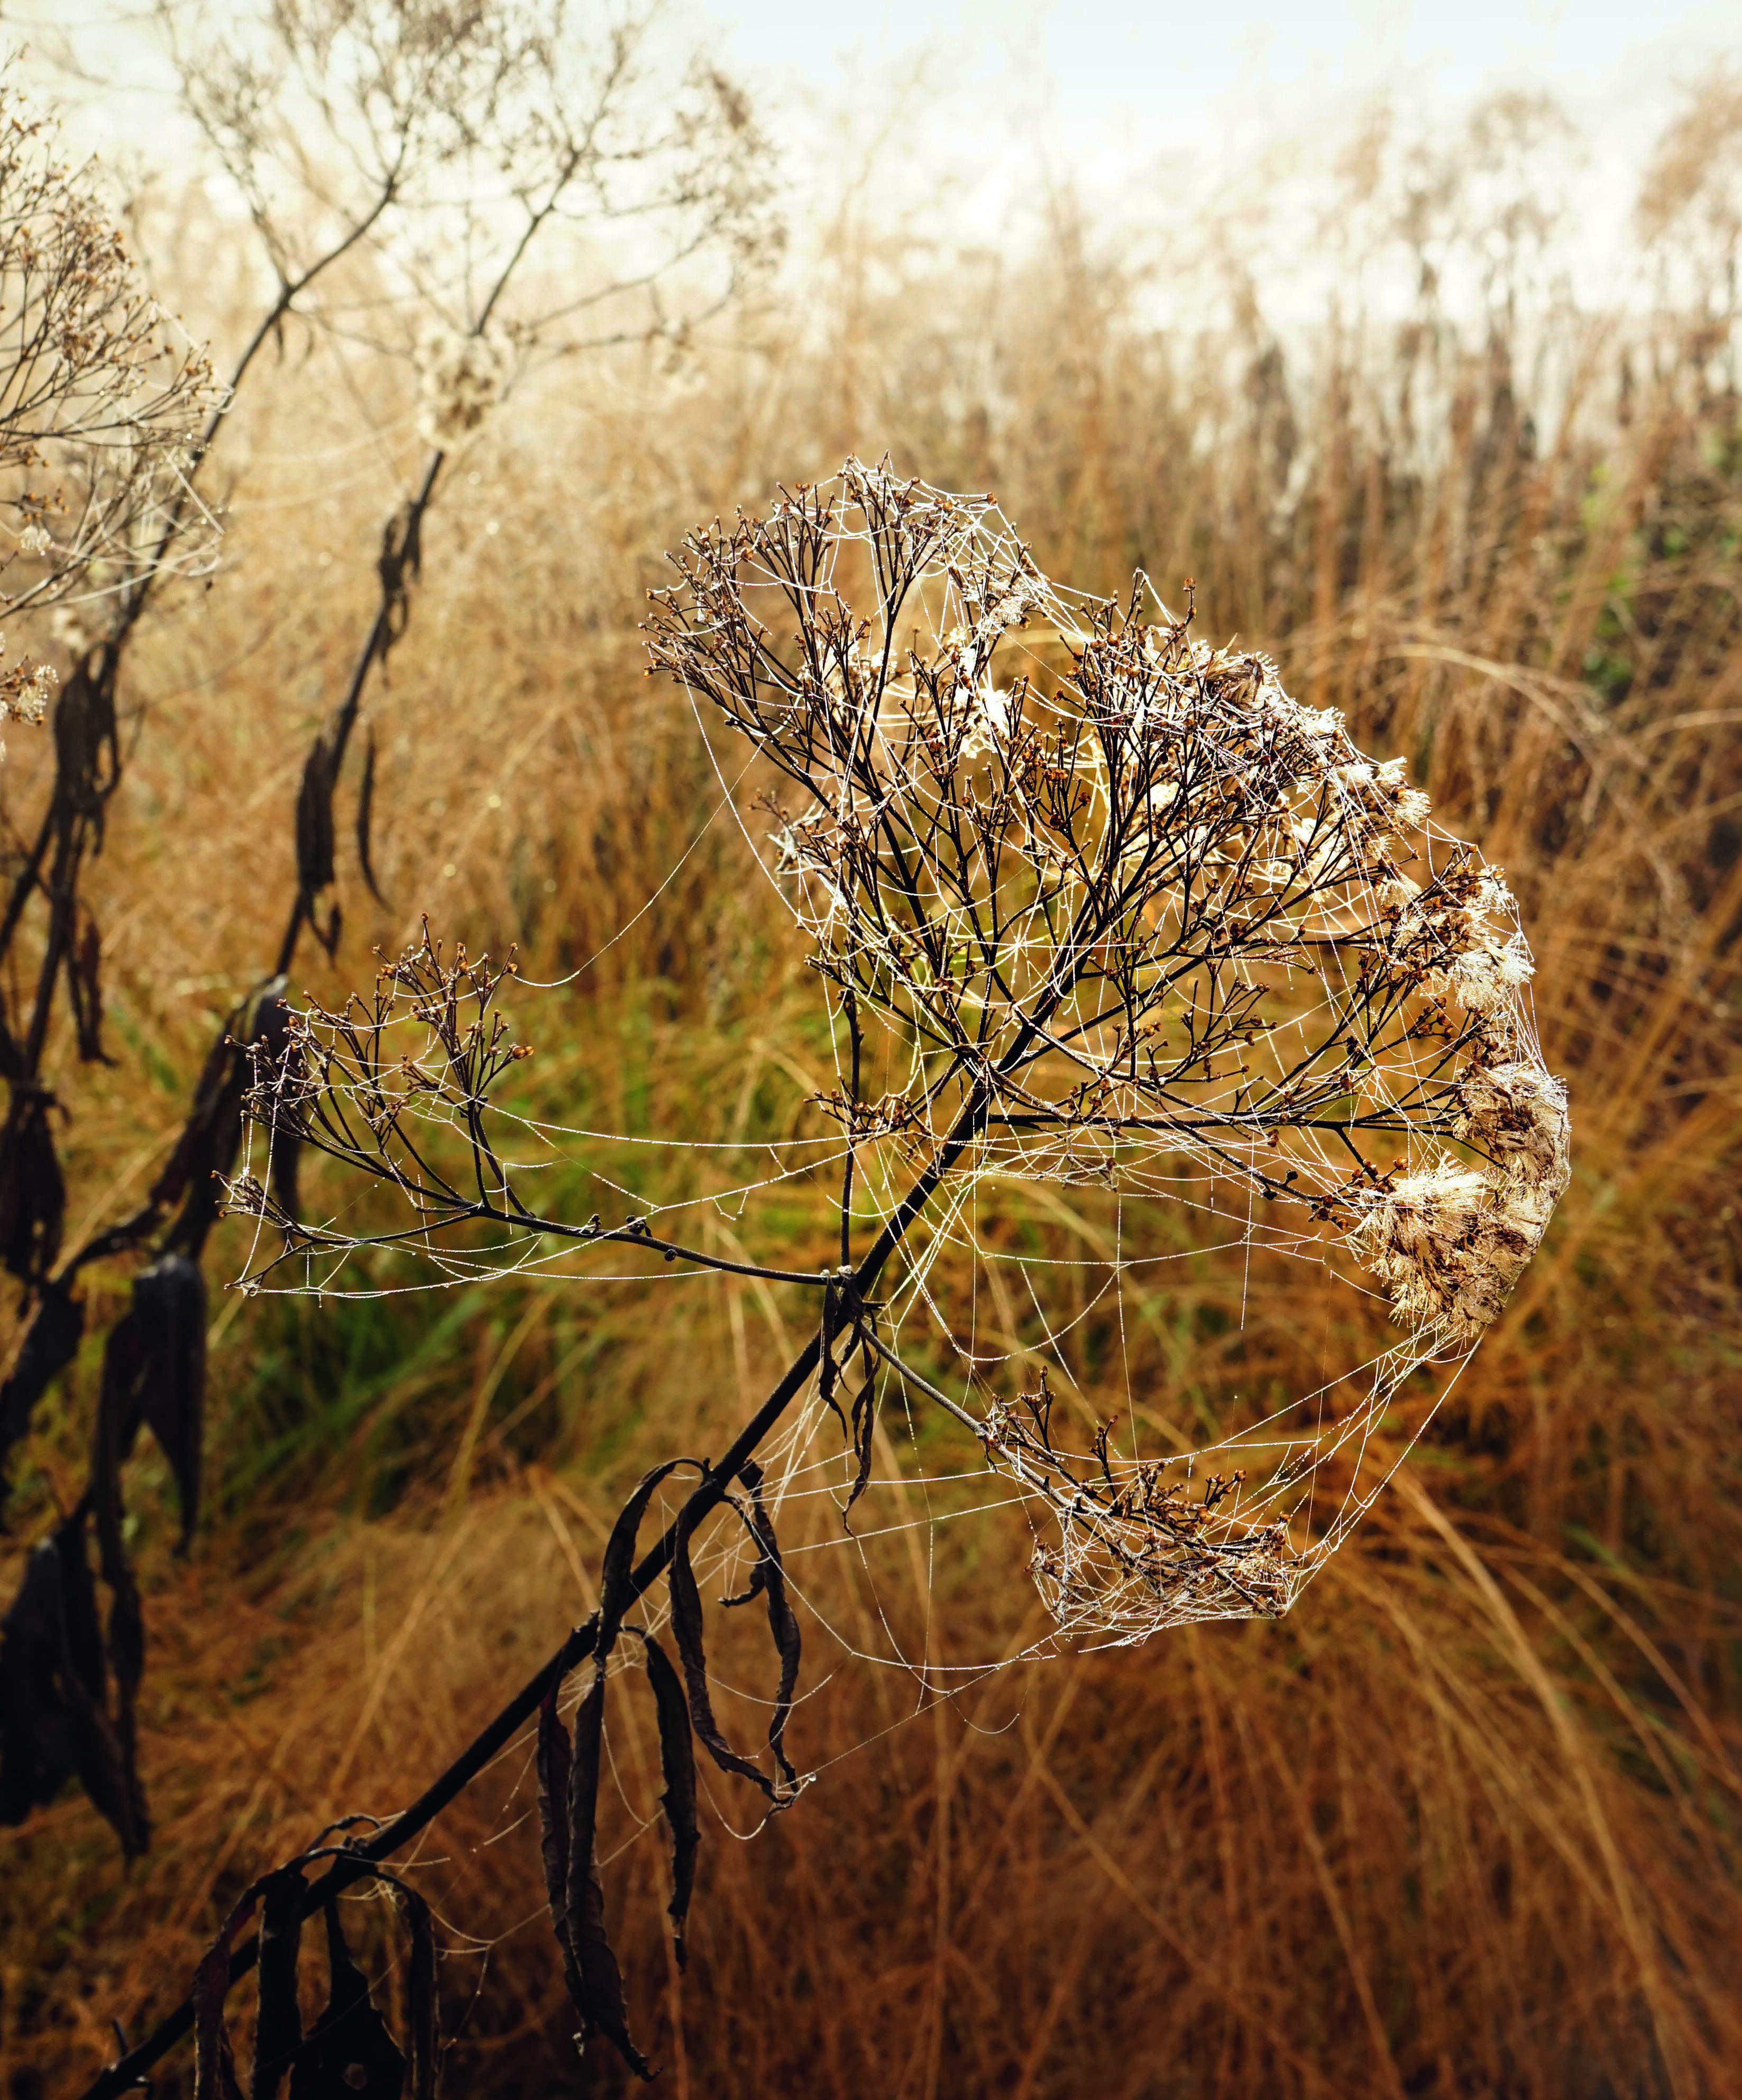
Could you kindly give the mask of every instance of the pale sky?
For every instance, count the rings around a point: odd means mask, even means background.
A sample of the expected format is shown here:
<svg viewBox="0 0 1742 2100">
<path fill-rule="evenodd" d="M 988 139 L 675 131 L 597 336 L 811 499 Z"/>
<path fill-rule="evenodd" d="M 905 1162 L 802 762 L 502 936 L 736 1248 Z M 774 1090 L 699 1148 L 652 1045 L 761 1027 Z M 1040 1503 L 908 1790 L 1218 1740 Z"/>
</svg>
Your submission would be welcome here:
<svg viewBox="0 0 1742 2100">
<path fill-rule="evenodd" d="M 897 91 L 913 112 L 877 170 L 880 185 L 920 187 L 947 171 L 944 215 L 960 238 L 994 238 L 1010 228 L 1009 204 L 1062 179 L 1101 223 L 1162 218 L 1276 139 L 1343 124 L 1376 94 L 1389 95 L 1405 113 L 1450 119 L 1495 89 L 1544 88 L 1568 108 L 1590 142 L 1574 210 L 1592 258 L 1607 258 L 1628 218 L 1641 161 L 1684 95 L 1721 63 L 1742 66 L 1742 6 L 1735 0 L 864 0 L 851 7 L 804 0 L 694 0 L 694 11 L 718 24 L 724 55 L 805 153 L 836 157 L 849 138 L 844 109 L 875 133 Z"/>
<path fill-rule="evenodd" d="M 1213 7 L 1173 0 L 865 0 L 852 7 L 792 0 L 702 0 L 701 11 L 719 23 L 743 64 L 823 81 L 845 60 L 881 63 L 933 42 L 1015 59 L 1047 75 L 1069 120 L 1085 120 L 1107 103 L 1136 112 L 1162 99 L 1218 103 L 1235 96 L 1349 95 L 1382 82 L 1418 82 L 1424 90 L 1465 100 L 1488 86 L 1539 81 L 1575 95 L 1605 94 L 1646 73 L 1692 72 L 1708 53 L 1742 45 L 1742 15 L 1730 0 L 1657 0 L 1647 7 L 1607 0 L 1437 0 L 1430 5 L 1407 0 L 1217 0 Z"/>
<path fill-rule="evenodd" d="M 1696 80 L 1715 58 L 1742 56 L 1742 8 L 1731 0 L 1299 0 L 1287 7 L 1266 0 L 873 0 L 849 7 L 802 0 L 699 0 L 699 11 L 720 24 L 729 55 L 774 90 L 868 91 L 929 51 L 933 86 L 959 82 L 965 99 L 1050 112 L 1052 149 L 1101 164 L 1147 161 L 1171 148 L 1191 151 L 1259 119 L 1286 126 L 1313 119 L 1384 88 L 1422 108 L 1450 110 L 1496 87 L 1546 86 L 1584 117 L 1661 108 L 1676 88 Z"/>
<path fill-rule="evenodd" d="M 825 175 L 902 112 L 896 147 L 878 161 L 879 185 L 938 188 L 944 213 L 961 239 L 997 237 L 1011 201 L 1063 179 L 1093 211 L 1117 216 L 1122 204 L 1153 208 L 1158 187 L 1188 193 L 1164 169 L 1215 177 L 1264 139 L 1347 117 L 1377 90 L 1389 92 L 1406 110 L 1450 117 L 1494 87 L 1545 86 L 1563 101 L 1592 139 L 1591 211 L 1613 219 L 1645 149 L 1682 90 L 1722 60 L 1742 61 L 1742 6 L 1735 0 L 667 0 L 674 24 L 713 28 L 720 56 L 752 87 L 770 126 L 802 170 L 820 155 Z M 116 85 L 68 117 L 73 140 L 89 149 L 146 148 L 163 114 L 161 98 L 123 90 L 161 77 L 145 29 L 151 0 L 0 0 L 0 36 L 24 45 L 63 33 Z"/>
</svg>

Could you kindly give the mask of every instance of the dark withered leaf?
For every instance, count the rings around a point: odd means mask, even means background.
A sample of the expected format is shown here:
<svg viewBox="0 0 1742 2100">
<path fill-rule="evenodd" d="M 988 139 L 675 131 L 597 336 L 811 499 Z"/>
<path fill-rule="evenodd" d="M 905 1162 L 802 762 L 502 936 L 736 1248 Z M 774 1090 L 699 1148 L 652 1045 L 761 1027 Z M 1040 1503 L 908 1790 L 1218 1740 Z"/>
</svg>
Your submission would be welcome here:
<svg viewBox="0 0 1742 2100">
<path fill-rule="evenodd" d="M 311 918 L 310 923 L 316 938 L 330 959 L 335 955 L 342 934 L 343 920 L 341 905 L 335 900 L 332 904 L 324 927 Z"/>
<path fill-rule="evenodd" d="M 15 1088 L 5 1123 L 0 1129 L 0 1264 L 15 1277 L 28 1281 L 46 1277 L 59 1252 L 64 1223 L 65 1187 L 47 1121 L 53 1097 L 37 1086 Z"/>
<path fill-rule="evenodd" d="M 231 1022 L 227 1023 L 209 1054 L 196 1083 L 189 1114 L 171 1155 L 152 1185 L 150 1202 L 160 1210 L 179 1202 L 192 1183 L 209 1181 L 215 1160 L 233 1148 L 220 1132 L 232 1124 L 240 1132 L 242 1096 L 248 1075 L 230 1040 Z"/>
<path fill-rule="evenodd" d="M 288 1044 L 289 1012 L 283 999 L 285 979 L 277 974 L 258 983 L 229 1016 L 196 1085 L 194 1101 L 174 1154 L 152 1190 L 151 1202 L 159 1211 L 180 1201 L 183 1207 L 165 1242 L 171 1250 L 196 1257 L 218 1213 L 220 1193 L 216 1177 L 231 1174 L 239 1150 L 243 1126 L 243 1099 L 254 1074 L 249 1046 L 258 1043 Z"/>
<path fill-rule="evenodd" d="M 570 1848 L 569 1803 L 571 1762 L 568 1732 L 557 1710 L 558 1687 L 553 1686 L 541 1703 L 537 1741 L 536 1774 L 541 1838 L 541 1859 L 553 1930 L 562 1957 L 566 1988 L 578 2013 L 582 2011 L 584 1996 L 568 1936 L 567 1911 Z"/>
<path fill-rule="evenodd" d="M 113 1063 L 103 1048 L 101 1039 L 104 1005 L 100 981 L 101 939 L 95 920 L 81 904 L 77 939 L 69 942 L 66 953 L 66 980 L 74 1019 L 78 1054 L 83 1062 Z"/>
<path fill-rule="evenodd" d="M 678 1467 L 690 1462 L 681 1458 L 668 1461 L 647 1471 L 624 1504 L 615 1523 L 602 1559 L 596 1657 L 602 1661 L 613 1648 L 631 1599 L 630 1586 L 638 1529 L 655 1489 Z"/>
<path fill-rule="evenodd" d="M 335 752 L 331 739 L 324 730 L 311 745 L 305 765 L 298 794 L 295 824 L 298 882 L 304 900 L 311 900 L 335 881 L 334 833 L 332 804 L 335 778 Z"/>
<path fill-rule="evenodd" d="M 831 1352 L 841 1307 L 838 1289 L 831 1285 L 824 1287 L 821 1319 L 818 1396 L 822 1405 L 833 1414 L 845 1436 L 848 1427 L 835 1396 L 838 1370 Z"/>
<path fill-rule="evenodd" d="M 107 1671 L 95 1583 L 85 1547 L 85 1516 L 77 1508 L 51 1535 L 59 1558 L 60 1589 L 62 1670 L 74 1700 L 82 1697 L 102 1705 L 107 1698 Z"/>
<path fill-rule="evenodd" d="M 236 1933 L 254 1913 L 262 1884 L 257 1883 L 246 1890 L 229 1913 L 196 1967 L 190 2000 L 193 2015 L 196 2053 L 194 2100 L 241 2100 L 223 2010 L 231 1979 L 231 1952 Z"/>
<path fill-rule="evenodd" d="M 735 1595 L 722 1597 L 719 1601 L 723 1608 L 735 1608 L 751 1604 L 763 1593 L 765 1586 L 764 1561 L 759 1555 L 753 1564 L 744 1590 Z"/>
<path fill-rule="evenodd" d="M 301 1904 L 307 1890 L 302 1871 L 296 1867 L 285 1867 L 265 1878 L 258 1959 L 258 2010 L 250 2100 L 274 2100 L 302 2038 L 298 1995 L 298 1965 L 302 1927 Z"/>
<path fill-rule="evenodd" d="M 678 1648 L 694 1730 L 720 1768 L 749 1780 L 772 1800 L 777 1798 L 774 1785 L 764 1772 L 729 1746 L 715 1721 L 708 1692 L 700 1598 L 690 1557 L 690 1538 L 695 1520 L 693 1502 L 685 1503 L 674 1527 L 673 1557 L 669 1578 L 673 1630 Z"/>
<path fill-rule="evenodd" d="M 21 1824 L 33 1809 L 52 1800 L 73 1767 L 72 1722 L 57 1678 L 61 1663 L 61 1555 L 55 1539 L 42 1539 L 25 1560 L 25 1572 L 0 1627 L 0 1820 Z"/>
<path fill-rule="evenodd" d="M 165 1240 L 169 1248 L 197 1257 L 219 1214 L 221 1195 L 216 1176 L 229 1172 L 238 1149 L 242 1125 L 242 1101 L 248 1078 L 242 1057 L 229 1046 L 221 1046 L 222 1068 L 218 1089 L 206 1113 L 197 1111 L 183 1132 L 184 1157 L 176 1162 L 178 1191 L 167 1200 L 181 1202 L 181 1209 Z"/>
<path fill-rule="evenodd" d="M 142 1604 L 124 1540 L 120 1462 L 137 1427 L 142 1350 L 139 1347 L 137 1312 L 127 1315 L 112 1333 L 94 1428 L 89 1489 L 102 1576 L 112 1595 L 105 1644 L 117 1689 L 112 1729 L 126 1786 L 125 1817 L 115 1824 L 128 1856 L 144 1850 L 148 1840 L 148 1824 L 135 1756 L 135 1701 L 143 1666 L 144 1624 Z M 130 1326 L 130 1370 L 110 1370 L 122 1357 L 116 1340 Z"/>
<path fill-rule="evenodd" d="M 128 1745 L 109 1710 L 108 1669 L 95 1586 L 86 1551 L 83 1516 L 76 1511 L 55 1533 L 53 1542 L 58 1555 L 60 1626 L 55 1684 L 69 1720 L 73 1767 L 92 1803 L 115 1829 L 129 1860 L 144 1850 L 148 1834 L 143 1800 Z"/>
<path fill-rule="evenodd" d="M 0 1387 L 0 1468 L 14 1445 L 29 1435 L 33 1409 L 51 1381 L 75 1357 L 83 1330 L 83 1308 L 65 1289 L 51 1283 L 45 1286 L 11 1371 Z M 7 1485 L 0 1473 L 0 1504 L 3 1504 Z"/>
<path fill-rule="evenodd" d="M 428 1904 L 413 1891 L 401 1889 L 412 1942 L 407 1992 L 411 2062 L 412 2100 L 434 2100 L 439 2064 L 438 2002 L 435 1948 L 432 1917 Z"/>
<path fill-rule="evenodd" d="M 60 1533 L 38 1543 L 26 1561 L 22 1581 L 0 1630 L 0 1821 L 15 1826 L 37 1807 L 48 1804 L 79 1764 L 77 1705 L 81 1690 L 87 1701 L 93 1688 L 79 1682 L 82 1669 L 95 1670 L 96 1692 L 102 1690 L 100 1636 L 91 1602 L 84 1657 L 75 1659 L 70 1638 L 73 1613 L 67 1598 Z"/>
<path fill-rule="evenodd" d="M 86 1498 L 94 1518 L 101 1571 L 112 1593 L 109 1649 L 122 1681 L 123 1696 L 136 1685 L 143 1663 L 143 1626 L 123 1535 L 124 1515 L 120 1467 L 132 1450 L 139 1421 L 144 1350 L 137 1313 L 130 1311 L 117 1321 L 106 1340 L 103 1374 L 92 1436 L 90 1469 Z M 119 1657 L 113 1655 L 117 1635 L 121 1645 Z"/>
<path fill-rule="evenodd" d="M 644 1633 L 647 1672 L 656 1705 L 664 1790 L 660 1799 L 672 1833 L 673 1894 L 668 1909 L 673 1925 L 675 1954 L 681 1970 L 686 1966 L 686 1921 L 693 1890 L 699 1840 L 693 1735 L 684 1690 L 676 1670 L 654 1635 Z"/>
<path fill-rule="evenodd" d="M 130 1562 L 123 1552 L 112 1552 L 99 1526 L 100 1562 L 104 1578 L 113 1592 L 106 1635 L 107 1651 L 125 1709 L 136 1692 L 143 1674 L 144 1635 L 143 1608 Z"/>
<path fill-rule="evenodd" d="M 852 1405 L 852 1440 L 856 1458 L 855 1476 L 843 1516 L 844 1527 L 853 1508 L 868 1485 L 872 1458 L 873 1435 L 876 1417 L 876 1375 L 874 1370 L 863 1381 Z"/>
<path fill-rule="evenodd" d="M 752 1505 L 747 1520 L 757 1546 L 770 1631 L 780 1661 L 780 1676 L 767 1738 L 788 1788 L 796 1785 L 796 1775 L 786 1754 L 783 1740 L 800 1662 L 801 1639 L 800 1626 L 788 1598 L 778 1541 L 762 1494 L 763 1473 L 752 1460 L 741 1468 L 739 1476 L 752 1492 Z"/>
<path fill-rule="evenodd" d="M 230 1931 L 227 1925 L 196 1967 L 191 1996 L 194 2015 L 195 2054 L 194 2100 L 241 2100 L 223 2009 L 229 1982 Z"/>
<path fill-rule="evenodd" d="M 197 1521 L 200 1502 L 205 1379 L 206 1287 L 199 1265 L 183 1254 L 163 1255 L 136 1277 L 133 1289 L 133 1318 L 138 1322 L 142 1352 L 140 1409 L 170 1463 L 177 1486 L 182 1520 L 181 1546 L 185 1551 Z"/>
<path fill-rule="evenodd" d="M 289 2100 L 398 2100 L 405 2085 L 406 2060 L 370 1999 L 367 1979 L 351 1959 L 342 1934 L 336 1902 L 324 1906 L 330 1981 L 328 2004 L 308 2033 L 293 2067 Z"/>
<path fill-rule="evenodd" d="M 381 589 L 381 614 L 377 633 L 377 654 L 384 668 L 392 646 L 404 633 L 409 615 L 409 581 L 421 577 L 421 511 L 415 501 L 410 501 L 386 524 L 377 568 Z"/>
<path fill-rule="evenodd" d="M 94 824 L 96 843 L 100 845 L 106 802 L 121 770 L 114 691 L 120 652 L 112 646 L 100 645 L 77 657 L 56 701 L 53 720 L 58 780 L 74 812 Z"/>
<path fill-rule="evenodd" d="M 144 1343 L 137 1311 L 130 1309 L 117 1320 L 106 1339 L 99 1405 L 99 1419 L 106 1419 L 114 1438 L 117 1462 L 124 1461 L 131 1454 L 141 1417 L 140 1398 L 143 1379 Z"/>
<path fill-rule="evenodd" d="M 605 1679 L 602 1668 L 596 1665 L 593 1684 L 576 1710 L 570 1776 L 569 1818 L 570 1845 L 565 1906 L 567 1935 L 579 1986 L 576 2009 L 581 2020 L 580 2042 L 595 2032 L 604 2035 L 637 2076 L 650 2080 L 652 2071 L 630 2038 L 622 1975 L 605 1926 L 603 1893 L 597 1868 L 595 1846 L 597 1800 L 602 1752 Z"/>
<path fill-rule="evenodd" d="M 371 858 L 371 843 L 377 753 L 374 734 L 371 726 L 365 750 L 356 817 L 356 841 L 359 866 L 367 886 L 378 902 L 386 903 L 373 872 Z"/>
<path fill-rule="evenodd" d="M 84 1542 L 85 1514 L 79 1510 L 33 1550 L 26 1564 L 24 1579 L 0 1630 L 0 1820 L 14 1825 L 54 1798 L 68 1777 L 77 1775 L 93 1803 L 116 1830 L 128 1858 L 143 1850 L 147 1835 L 143 1800 L 107 1702 L 108 1678 L 96 1595 Z"/>
</svg>

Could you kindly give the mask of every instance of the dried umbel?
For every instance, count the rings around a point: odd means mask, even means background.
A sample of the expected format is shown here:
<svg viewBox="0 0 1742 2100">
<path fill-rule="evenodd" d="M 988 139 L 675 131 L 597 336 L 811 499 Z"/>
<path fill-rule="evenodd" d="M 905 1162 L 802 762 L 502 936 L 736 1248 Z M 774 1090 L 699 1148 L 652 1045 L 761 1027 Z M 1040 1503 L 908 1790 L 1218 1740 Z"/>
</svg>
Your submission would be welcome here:
<svg viewBox="0 0 1742 2100">
<path fill-rule="evenodd" d="M 47 705 L 60 680 L 53 668 L 26 658 L 0 673 L 0 727 L 14 720 L 36 727 L 44 721 Z M 0 762 L 5 759 L 6 749 L 3 739 L 0 739 Z M 4 639 L 0 635 L 0 660 L 3 660 Z"/>
<path fill-rule="evenodd" d="M 1542 1065 L 1523 996 L 1532 965 L 1509 892 L 1475 849 L 1440 830 L 1399 760 L 1379 764 L 1354 748 L 1338 714 L 1294 703 L 1268 658 L 1202 643 L 1137 580 L 1124 603 L 1091 598 L 1047 580 L 989 498 L 958 496 L 849 461 L 836 482 L 787 496 L 766 516 L 691 535 L 652 624 L 651 657 L 761 752 L 778 777 L 771 861 L 845 1012 L 883 1017 L 906 1070 L 873 1105 L 847 1088 L 827 1101 L 853 1143 L 937 1162 L 946 1185 L 987 1176 L 1104 1183 L 1140 1196 L 1189 1198 L 1241 1223 L 1246 1244 L 1352 1255 L 1382 1282 L 1406 1337 L 1367 1369 L 1360 1396 L 1303 1440 L 1277 1427 L 1243 1440 L 1263 1468 L 1235 1465 L 1194 1491 L 1172 1459 L 1061 1452 L 1039 1413 L 995 1407 L 981 1427 L 989 1455 L 1054 1507 L 1059 1533 L 1035 1571 L 1060 1621 L 1134 1639 L 1183 1618 L 1281 1612 L 1371 1498 L 1359 1474 L 1367 1435 L 1400 1380 L 1425 1360 L 1466 1352 L 1504 1306 L 1568 1180 L 1564 1092 Z"/>
<path fill-rule="evenodd" d="M 445 451 L 452 449 L 478 430 L 503 395 L 512 371 L 512 351 L 505 340 L 496 331 L 461 332 L 439 327 L 426 332 L 419 346 L 417 357 L 421 398 L 418 417 L 419 433 L 429 443 Z"/>
<path fill-rule="evenodd" d="M 61 162 L 51 131 L 0 82 L 0 603 L 19 607 L 73 597 L 115 601 L 161 566 L 199 570 L 210 563 L 216 526 L 192 497 L 190 476 L 204 427 L 222 399 L 205 362 L 145 289 L 90 174 Z"/>
</svg>

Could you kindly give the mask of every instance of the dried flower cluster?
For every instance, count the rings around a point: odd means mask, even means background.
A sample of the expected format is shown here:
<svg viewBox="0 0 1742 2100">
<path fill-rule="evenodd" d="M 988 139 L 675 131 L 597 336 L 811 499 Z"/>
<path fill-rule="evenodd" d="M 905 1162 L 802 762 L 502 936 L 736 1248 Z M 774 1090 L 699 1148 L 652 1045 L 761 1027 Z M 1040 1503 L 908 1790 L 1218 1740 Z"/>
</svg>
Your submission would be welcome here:
<svg viewBox="0 0 1742 2100">
<path fill-rule="evenodd" d="M 464 332 L 435 327 L 426 332 L 418 346 L 417 360 L 421 389 L 418 430 L 427 443 L 448 451 L 478 430 L 505 392 L 514 367 L 510 346 L 497 331 Z"/>
<path fill-rule="evenodd" d="M 49 666 L 25 658 L 0 674 L 0 726 L 15 720 L 35 727 L 42 722 L 49 700 L 59 682 L 57 673 Z M 5 741 L 0 739 L 0 763 L 6 757 Z M 0 652 L 3 652 L 4 638 L 0 635 Z"/>
<path fill-rule="evenodd" d="M 1477 1162 L 1444 1152 L 1418 1173 L 1399 1178 L 1351 1235 L 1351 1242 L 1387 1283 L 1398 1319 L 1452 1345 L 1473 1343 L 1498 1315 L 1541 1239 L 1568 1176 L 1568 1127 L 1563 1086 L 1533 1058 L 1493 1064 L 1471 1061 L 1459 1085 L 1464 1110 L 1456 1132 Z"/>
<path fill-rule="evenodd" d="M 207 365 L 143 288 L 89 174 L 68 169 L 55 156 L 51 136 L 9 90 L 0 86 L 0 522 L 10 527 L 11 553 L 0 556 L 0 601 L 15 607 L 77 594 L 117 595 L 167 559 L 195 570 L 209 563 L 217 529 L 192 498 L 189 475 L 204 426 L 221 399 Z"/>
<path fill-rule="evenodd" d="M 1263 655 L 1210 648 L 1135 586 L 1123 605 L 1061 589 L 1043 576 L 988 498 L 958 497 L 850 461 L 836 483 L 787 496 L 767 516 L 691 535 L 652 624 L 651 656 L 763 753 L 796 802 L 774 801 L 774 866 L 844 1004 L 883 1016 L 908 1051 L 905 1078 L 873 1105 L 843 1092 L 827 1101 L 855 1143 L 884 1144 L 955 1179 L 989 1174 L 1107 1183 L 1140 1195 L 1188 1197 L 1244 1223 L 1249 1244 L 1347 1246 L 1382 1280 L 1409 1339 L 1379 1360 L 1361 1402 L 1288 1452 L 1264 1485 L 1248 1491 L 1243 1470 L 1196 1502 L 1158 1460 L 1068 1458 L 1008 1407 L 985 1423 L 988 1452 L 1058 1511 L 1061 1537 L 1036 1570 L 1060 1620 L 1136 1638 L 1182 1617 L 1280 1611 L 1365 1504 L 1353 1485 L 1308 1523 L 1316 1473 L 1338 1451 L 1353 1454 L 1399 1381 L 1426 1357 L 1466 1349 L 1497 1313 L 1542 1235 L 1568 1174 L 1563 1092 L 1542 1066 L 1520 995 L 1532 967 L 1510 894 L 1474 849 L 1437 829 L 1400 760 L 1379 765 L 1352 746 L 1338 713 L 1297 705 Z"/>
<path fill-rule="evenodd" d="M 981 1430 L 989 1458 L 1050 1507 L 1056 1528 L 1052 1538 L 1038 1540 L 1030 1568 L 1044 1601 L 1062 1630 L 1092 1631 L 1114 1642 L 1140 1641 L 1170 1624 L 1231 1617 L 1280 1617 L 1288 1609 L 1309 1570 L 1308 1558 L 1291 1547 L 1286 1517 L 1239 1520 L 1247 1476 L 1244 1468 L 1206 1475 L 1201 1487 L 1161 1461 L 1122 1464 L 1110 1454 L 1105 1429 L 1089 1454 L 1071 1454 L 1054 1443 L 1052 1396 L 1043 1372 L 1038 1389 L 990 1407 Z M 1287 1486 L 1303 1478 L 1309 1463 L 1296 1455 L 1286 1462 Z"/>
</svg>

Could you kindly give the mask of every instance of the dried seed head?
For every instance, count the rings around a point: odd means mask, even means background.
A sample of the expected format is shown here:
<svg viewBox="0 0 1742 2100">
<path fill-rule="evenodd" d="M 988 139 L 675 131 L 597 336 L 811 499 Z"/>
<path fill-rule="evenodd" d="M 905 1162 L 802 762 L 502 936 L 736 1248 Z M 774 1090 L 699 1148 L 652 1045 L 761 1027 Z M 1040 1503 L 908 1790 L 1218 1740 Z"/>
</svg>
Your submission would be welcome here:
<svg viewBox="0 0 1742 2100">
<path fill-rule="evenodd" d="M 1425 982 L 1437 995 L 1452 997 L 1471 1012 L 1488 1014 L 1501 1008 L 1533 975 L 1534 964 L 1521 934 L 1514 933 L 1504 942 L 1487 936 L 1452 960 L 1444 970 L 1431 974 Z"/>
<path fill-rule="evenodd" d="M 505 394 L 513 368 L 513 351 L 506 339 L 494 329 L 469 333 L 434 326 L 420 340 L 417 357 L 422 397 L 417 429 L 426 442 L 443 450 L 452 449 L 475 432 Z"/>
<path fill-rule="evenodd" d="M 59 682 L 58 674 L 51 666 L 24 660 L 0 676 L 0 724 L 15 720 L 33 726 L 39 726 L 45 718 L 47 705 Z M 5 759 L 5 745 L 0 742 L 0 762 Z M 0 636 L 0 648 L 3 648 L 3 636 Z"/>
</svg>

